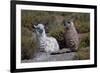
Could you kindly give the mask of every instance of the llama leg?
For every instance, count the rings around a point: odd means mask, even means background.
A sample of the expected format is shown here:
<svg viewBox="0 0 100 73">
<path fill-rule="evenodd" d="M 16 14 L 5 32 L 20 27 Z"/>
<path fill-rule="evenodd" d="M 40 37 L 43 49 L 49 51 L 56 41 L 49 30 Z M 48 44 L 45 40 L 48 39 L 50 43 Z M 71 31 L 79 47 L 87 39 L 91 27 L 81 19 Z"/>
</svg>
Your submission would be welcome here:
<svg viewBox="0 0 100 73">
<path fill-rule="evenodd" d="M 50 57 L 50 53 L 46 52 L 46 57 L 49 58 Z"/>
</svg>

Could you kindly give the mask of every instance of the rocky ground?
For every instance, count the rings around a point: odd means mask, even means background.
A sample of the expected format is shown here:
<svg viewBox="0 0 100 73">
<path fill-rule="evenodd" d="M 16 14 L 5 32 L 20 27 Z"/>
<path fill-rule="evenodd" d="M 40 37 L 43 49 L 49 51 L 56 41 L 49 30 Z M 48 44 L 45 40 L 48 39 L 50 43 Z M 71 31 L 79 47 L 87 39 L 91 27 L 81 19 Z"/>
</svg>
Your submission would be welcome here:
<svg viewBox="0 0 100 73">
<path fill-rule="evenodd" d="M 53 54 L 45 53 L 45 52 L 38 52 L 38 54 L 33 59 L 30 59 L 30 60 L 23 60 L 22 63 L 28 63 L 28 62 L 66 61 L 66 60 L 75 60 L 76 59 L 76 60 L 78 59 L 76 55 L 76 52 L 71 52 L 67 50 L 67 52 L 64 52 L 62 51 L 60 53 L 53 53 Z M 62 52 L 62 53 L 61 53 Z"/>
</svg>

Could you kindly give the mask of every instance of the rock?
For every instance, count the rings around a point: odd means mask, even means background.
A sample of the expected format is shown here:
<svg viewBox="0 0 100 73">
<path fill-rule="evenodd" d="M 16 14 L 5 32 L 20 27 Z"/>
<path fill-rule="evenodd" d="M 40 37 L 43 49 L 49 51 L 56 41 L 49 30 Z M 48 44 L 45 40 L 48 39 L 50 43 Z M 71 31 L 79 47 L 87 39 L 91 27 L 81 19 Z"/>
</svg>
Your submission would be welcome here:
<svg viewBox="0 0 100 73">
<path fill-rule="evenodd" d="M 71 50 L 67 48 L 64 48 L 56 52 L 50 54 L 53 55 L 58 54 L 69 53 L 71 52 Z"/>
<path fill-rule="evenodd" d="M 72 60 L 76 60 L 77 59 L 76 56 L 76 52 L 64 53 L 54 54 L 54 55 L 47 53 L 43 52 L 39 52 L 33 59 L 28 60 L 24 60 L 21 62 L 25 63 L 23 62 L 27 63 L 30 62 L 42 62 L 55 61 L 63 61 Z"/>
</svg>

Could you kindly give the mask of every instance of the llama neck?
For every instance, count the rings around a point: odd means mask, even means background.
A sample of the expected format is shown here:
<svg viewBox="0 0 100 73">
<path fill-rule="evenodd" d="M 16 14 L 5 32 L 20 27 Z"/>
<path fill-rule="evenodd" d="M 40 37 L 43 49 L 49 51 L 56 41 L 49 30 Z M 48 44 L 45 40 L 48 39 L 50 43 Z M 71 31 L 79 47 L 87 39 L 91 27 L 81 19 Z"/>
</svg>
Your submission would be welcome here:
<svg viewBox="0 0 100 73">
<path fill-rule="evenodd" d="M 45 39 L 47 36 L 45 32 L 45 31 L 44 29 L 42 34 L 39 35 L 41 36 L 38 36 L 38 39 L 41 40 Z"/>
<path fill-rule="evenodd" d="M 73 30 L 76 34 L 77 32 L 75 26 L 73 22 L 71 22 L 71 27 L 70 31 L 72 31 Z"/>
<path fill-rule="evenodd" d="M 45 38 L 47 36 L 45 32 L 45 30 L 44 30 L 41 37 Z"/>
<path fill-rule="evenodd" d="M 76 30 L 73 22 L 71 22 L 71 29 L 75 29 Z"/>
<path fill-rule="evenodd" d="M 74 23 L 72 22 L 71 21 L 71 26 L 74 27 Z"/>
</svg>

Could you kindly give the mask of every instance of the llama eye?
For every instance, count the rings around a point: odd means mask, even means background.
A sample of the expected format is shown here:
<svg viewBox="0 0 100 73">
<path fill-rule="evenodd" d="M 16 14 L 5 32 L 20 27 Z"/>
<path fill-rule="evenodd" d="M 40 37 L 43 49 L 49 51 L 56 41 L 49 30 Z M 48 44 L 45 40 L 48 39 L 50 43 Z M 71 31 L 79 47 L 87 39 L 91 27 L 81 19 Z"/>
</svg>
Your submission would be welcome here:
<svg viewBox="0 0 100 73">
<path fill-rule="evenodd" d="M 38 27 L 35 29 L 39 30 L 41 28 Z"/>
<path fill-rule="evenodd" d="M 70 25 L 70 22 L 66 22 L 69 23 Z"/>
</svg>

